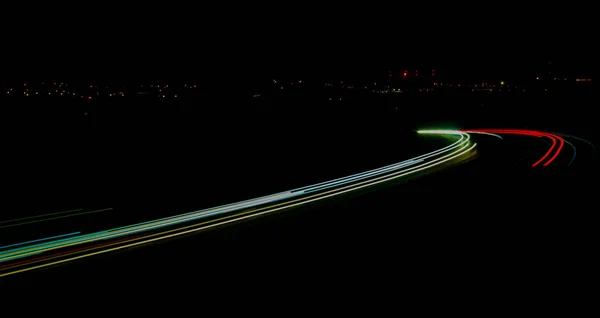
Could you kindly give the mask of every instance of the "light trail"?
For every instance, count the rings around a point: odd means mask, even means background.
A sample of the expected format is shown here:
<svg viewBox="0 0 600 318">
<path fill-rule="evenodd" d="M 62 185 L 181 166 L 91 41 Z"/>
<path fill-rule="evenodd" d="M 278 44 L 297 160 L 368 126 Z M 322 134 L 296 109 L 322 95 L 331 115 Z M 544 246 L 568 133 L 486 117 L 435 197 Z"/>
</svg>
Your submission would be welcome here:
<svg viewBox="0 0 600 318">
<path fill-rule="evenodd" d="M 503 137 L 497 134 L 487 132 L 479 131 L 464 131 L 471 134 L 480 134 L 492 136 L 496 137 L 502 140 L 503 140 Z"/>
<path fill-rule="evenodd" d="M 564 141 L 571 146 L 573 150 L 573 154 L 572 158 L 569 163 L 568 166 L 572 166 L 571 165 L 574 161 L 576 157 L 577 151 L 576 152 L 576 147 L 570 142 L 567 140 Z"/>
<path fill-rule="evenodd" d="M 576 136 L 560 133 L 555 133 L 556 135 L 573 139 L 581 141 L 589 145 L 593 148 L 595 149 L 595 147 L 593 143 L 587 140 Z"/>
<path fill-rule="evenodd" d="M 112 210 L 112 208 L 105 208 L 107 209 L 103 209 L 91 211 L 76 213 L 71 214 L 62 216 L 58 216 L 47 218 L 46 218 L 39 220 L 23 222 L 15 224 L 0 226 L 0 229 L 8 228 L 13 227 L 19 226 L 36 223 L 45 222 L 52 220 L 61 219 L 75 216 L 84 215 L 101 212 Z"/>
<path fill-rule="evenodd" d="M 112 251 L 198 231 L 298 206 L 372 186 L 419 172 L 471 155 L 477 144 L 471 144 L 469 134 L 457 131 L 418 131 L 422 134 L 453 135 L 459 137 L 459 140 L 444 148 L 395 164 L 346 177 L 272 195 L 213 208 L 107 230 L 48 242 L 40 243 L 0 252 L 0 262 L 13 262 L 19 259 L 25 259 L 17 264 L 11 263 L 1 266 L 0 270 L 9 272 L 0 273 L 1 277 Z M 52 251 L 78 246 L 83 245 L 79 249 L 37 258 L 28 263 L 27 258 Z M 169 230 L 163 230 L 158 233 L 147 233 L 168 227 L 184 225 L 193 221 L 205 219 L 214 216 L 219 216 L 220 218 Z M 124 240 L 139 241 L 94 252 L 91 250 L 122 244 Z M 22 267 L 41 262 L 46 262 L 58 258 L 64 259 L 11 271 L 17 267 Z M 86 248 L 86 244 L 118 239 L 119 243 L 112 241 Z M 145 236 L 133 238 L 129 236 L 141 234 Z M 75 257 L 74 254 L 87 253 Z"/>
<path fill-rule="evenodd" d="M 535 167 L 545 161 L 543 166 L 547 166 L 551 164 L 557 157 L 560 153 L 564 145 L 565 141 L 563 138 L 555 134 L 537 131 L 530 130 L 510 129 L 478 129 L 474 130 L 464 130 L 463 132 L 471 133 L 484 132 L 482 133 L 505 134 L 510 134 L 523 135 L 537 137 L 544 137 L 549 138 L 552 142 L 550 149 L 545 153 L 543 157 L 533 164 L 532 167 Z"/>
<path fill-rule="evenodd" d="M 40 218 L 48 216 L 63 214 L 81 211 L 84 209 L 73 209 L 75 210 L 71 210 L 65 211 L 52 213 L 39 215 L 21 218 L 17 219 L 2 221 L 0 221 L 0 224 L 11 223 L 18 221 L 27 220 L 29 219 Z"/>
<path fill-rule="evenodd" d="M 174 225 L 182 222 L 186 222 L 230 212 L 245 208 L 253 207 L 265 202 L 265 198 L 272 198 L 271 203 L 283 199 L 282 194 L 287 194 L 287 199 L 303 193 L 296 193 L 296 190 L 292 190 L 251 200 L 243 201 L 244 204 L 236 203 L 224 206 L 185 214 L 137 224 L 133 225 L 90 234 L 36 246 L 28 247 L 4 253 L 0 253 L 0 262 L 2 262 L 38 254 L 41 252 L 73 245 L 87 243 L 97 240 L 104 240 L 126 235 L 142 231 L 154 230 L 162 227 Z M 463 145 L 468 144 L 470 137 L 466 134 L 453 131 L 436 131 L 435 134 L 445 134 L 458 135 L 461 137 L 458 141 L 451 145 L 455 148 Z M 417 162 L 413 159 L 424 159 L 448 152 L 454 148 L 445 147 L 441 149 L 403 162 Z M 359 175 L 370 176 L 369 172 L 367 172 L 347 177 L 356 182 L 355 176 Z M 336 183 L 343 178 L 334 180 Z M 326 186 L 327 182 L 321 184 Z M 382 168 L 371 170 L 376 171 Z"/>
<path fill-rule="evenodd" d="M 196 220 L 200 217 L 204 217 L 207 215 L 202 215 L 198 216 L 187 216 L 183 219 L 170 220 L 158 222 L 154 221 L 146 222 L 142 224 L 143 226 L 134 227 L 130 226 L 118 229 L 118 231 L 111 230 L 93 234 L 93 237 L 85 238 L 83 240 L 75 238 L 75 240 L 69 240 L 58 242 L 52 246 L 45 245 L 45 246 L 34 248 L 26 248 L 10 253 L 0 253 L 0 262 L 4 262 L 16 259 L 30 256 L 57 249 L 98 240 L 104 240 L 140 232 L 145 231 L 152 230 L 192 220 Z M 431 164 L 449 156 L 447 155 L 431 161 L 429 164 Z M 424 166 L 423 165 L 415 167 L 407 169 L 409 170 L 414 169 Z M 462 150 L 467 144 L 463 143 L 461 147 Z M 214 215 L 224 213 L 220 210 L 219 213 L 214 213 Z M 298 199 L 290 202 L 296 202 Z"/>
<path fill-rule="evenodd" d="M 33 240 L 25 242 L 14 244 L 3 246 L 0 247 L 0 249 L 4 249 L 9 247 L 13 247 L 30 244 L 54 239 L 70 236 L 76 235 L 82 233 L 80 232 L 75 232 L 66 234 L 39 239 Z"/>
<path fill-rule="evenodd" d="M 254 217 L 301 205 L 348 192 L 361 188 L 371 186 L 374 184 L 366 184 L 357 188 L 353 188 L 306 201 L 276 208 L 265 208 L 225 217 L 215 220 L 205 222 L 159 233 L 131 239 L 128 241 L 135 241 L 145 239 L 145 241 L 131 244 L 107 250 L 76 257 L 51 263 L 36 267 L 38 268 L 55 265 L 73 260 L 95 255 L 106 253 L 112 251 L 169 238 L 203 230 L 214 227 L 227 224 Z M 444 160 L 437 162 L 434 166 L 448 162 L 469 152 L 475 148 L 477 144 L 473 144 L 467 149 L 458 154 Z M 422 167 L 415 170 L 383 179 L 380 178 L 377 183 L 387 182 L 387 181 L 423 170 L 431 167 Z M 111 244 L 109 243 L 93 246 L 92 250 L 98 249 L 104 247 L 114 246 L 124 242 L 119 239 L 119 243 Z M 9 274 L 31 270 L 36 268 L 28 268 L 30 269 L 16 271 Z M 67 253 L 57 253 L 56 257 L 64 256 Z M 187 231 L 179 232 L 185 229 L 195 228 Z M 39 261 L 48 260 L 39 257 Z M 79 249 L 73 252 L 83 251 L 84 249 Z M 168 233 L 175 233 L 169 235 L 163 236 Z M 153 239 L 147 239 L 151 237 L 158 237 Z M 1 269 L 7 266 L 0 266 Z M 6 274 L 0 274 L 1 277 Z M 215 224 L 205 225 L 209 223 Z M 17 267 L 24 265 L 20 264 Z M 87 248 L 85 251 L 89 251 Z"/>
</svg>

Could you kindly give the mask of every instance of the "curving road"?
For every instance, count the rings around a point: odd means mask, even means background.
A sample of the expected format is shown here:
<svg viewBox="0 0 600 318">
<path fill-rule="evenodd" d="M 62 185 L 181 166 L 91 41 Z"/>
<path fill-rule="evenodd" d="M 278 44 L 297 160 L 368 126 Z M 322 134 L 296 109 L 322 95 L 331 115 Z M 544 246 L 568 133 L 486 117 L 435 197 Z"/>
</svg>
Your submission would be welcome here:
<svg viewBox="0 0 600 318">
<path fill-rule="evenodd" d="M 50 237 L 33 239 L 26 242 L 19 242 L 0 247 L 0 277 L 12 275 L 76 260 L 184 235 L 307 204 L 405 177 L 445 164 L 457 163 L 473 155 L 477 144 L 472 142 L 469 133 L 449 130 L 431 130 L 418 133 L 443 136 L 453 136 L 456 140 L 451 144 L 435 151 L 418 156 L 414 158 L 376 169 L 333 180 L 249 200 L 212 208 L 102 231 L 83 234 L 77 231 Z M 68 217 L 73 214 L 94 213 L 108 209 L 82 212 L 78 210 L 68 211 L 42 216 L 38 219 L 28 220 L 23 219 L 4 221 L 0 228 L 20 225 L 29 222 L 41 222 L 58 218 Z"/>
<path fill-rule="evenodd" d="M 540 168 L 567 163 L 568 167 L 575 161 L 577 153 L 575 142 L 585 143 L 595 149 L 591 143 L 578 137 L 562 134 L 528 130 L 512 129 L 468 129 L 464 130 L 420 130 L 419 134 L 450 138 L 454 141 L 447 146 L 425 154 L 387 166 L 324 182 L 235 203 L 120 227 L 85 233 L 75 228 L 68 232 L 45 237 L 33 237 L 25 241 L 10 242 L 0 247 L 0 277 L 8 276 L 65 263 L 92 256 L 116 251 L 176 237 L 260 216 L 326 199 L 428 171 L 437 168 L 457 164 L 473 156 L 477 145 L 471 135 L 478 134 L 504 140 L 503 136 L 508 135 L 543 139 L 549 141 L 548 149 L 537 158 L 532 159 L 531 166 Z M 5 221 L 0 221 L 0 231 L 21 226 L 76 216 L 107 212 L 113 210 L 108 208 L 95 210 L 78 209 Z M 571 152 L 564 152 L 566 144 L 571 148 Z M 564 157 L 568 160 L 557 160 Z"/>
</svg>

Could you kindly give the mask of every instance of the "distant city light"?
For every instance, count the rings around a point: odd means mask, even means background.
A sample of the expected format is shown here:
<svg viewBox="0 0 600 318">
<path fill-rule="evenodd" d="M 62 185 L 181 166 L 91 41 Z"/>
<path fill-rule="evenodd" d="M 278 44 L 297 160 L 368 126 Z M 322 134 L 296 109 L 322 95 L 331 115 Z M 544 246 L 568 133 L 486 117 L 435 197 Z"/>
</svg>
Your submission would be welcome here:
<svg viewBox="0 0 600 318">
<path fill-rule="evenodd" d="M 136 83 L 132 88 L 122 84 L 116 85 L 111 84 L 88 82 L 77 83 L 76 85 L 52 81 L 35 81 L 25 82 L 21 81 L 16 85 L 5 81 L 2 89 L 8 98 L 13 93 L 13 87 L 18 87 L 23 83 L 23 89 L 18 91 L 20 96 L 44 96 L 48 94 L 52 98 L 57 95 L 74 97 L 79 96 L 84 100 L 93 100 L 95 94 L 99 103 L 106 97 L 123 97 L 126 90 L 133 96 L 150 96 L 161 99 L 176 98 L 180 97 L 185 98 L 187 93 L 201 84 L 162 84 Z M 436 70 L 430 68 L 431 76 L 426 81 L 422 76 L 427 74 L 427 69 L 403 69 L 389 71 L 389 79 L 383 74 L 384 78 L 365 78 L 361 80 L 362 84 L 355 83 L 340 79 L 325 82 L 325 88 L 331 90 L 337 89 L 341 91 L 363 89 L 376 94 L 404 93 L 413 91 L 422 92 L 440 92 L 445 88 L 449 93 L 452 89 L 461 90 L 461 84 L 456 82 L 451 78 L 445 79 L 443 83 L 434 77 Z M 533 82 L 531 88 L 526 86 L 526 78 L 514 81 L 509 78 L 510 85 L 498 78 L 490 78 L 490 82 L 480 81 L 475 84 L 468 83 L 463 87 L 470 88 L 475 92 L 488 92 L 531 91 L 535 86 Z M 580 86 L 591 85 L 591 76 L 573 76 L 573 74 L 552 73 L 535 76 L 531 75 L 536 81 L 547 80 L 563 83 L 572 82 Z M 288 90 L 294 88 L 293 91 L 308 90 L 315 88 L 301 85 L 304 81 L 299 79 L 285 80 L 267 79 L 264 84 L 275 83 L 271 88 L 271 93 L 282 94 L 281 90 Z M 268 92 L 257 91 L 251 96 L 255 97 L 268 96 Z M 330 100 L 348 100 L 349 98 L 337 96 Z M 544 87 L 539 87 L 540 92 L 553 91 Z M 398 84 L 401 88 L 391 88 Z M 286 89 L 286 83 L 291 86 Z M 409 79 L 409 72 L 413 72 Z M 24 95 L 20 95 L 21 90 Z M 264 86 L 265 89 L 270 86 Z"/>
</svg>

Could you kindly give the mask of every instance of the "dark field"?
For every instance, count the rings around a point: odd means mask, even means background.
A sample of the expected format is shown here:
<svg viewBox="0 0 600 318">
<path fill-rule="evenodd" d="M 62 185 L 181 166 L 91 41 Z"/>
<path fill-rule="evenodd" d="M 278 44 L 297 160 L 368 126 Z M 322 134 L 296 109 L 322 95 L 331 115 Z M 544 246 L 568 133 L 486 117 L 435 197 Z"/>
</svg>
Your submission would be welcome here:
<svg viewBox="0 0 600 318">
<path fill-rule="evenodd" d="M 3 220 L 38 213 L 82 207 L 115 207 L 114 214 L 102 220 L 107 224 L 153 218 L 255 197 L 378 167 L 430 151 L 446 141 L 414 136 L 413 128 L 525 128 L 564 132 L 595 141 L 591 101 L 588 95 L 526 96 L 465 96 L 389 99 L 357 99 L 353 102 L 272 101 L 268 102 L 221 100 L 168 103 L 124 101 L 120 104 L 31 102 L 19 106 L 8 103 L 2 108 L 3 178 Z M 592 189 L 596 179 L 595 150 L 583 143 L 577 144 L 577 157 L 570 169 L 529 169 L 525 155 L 538 156 L 545 146 L 522 138 L 507 138 L 504 143 L 491 137 L 479 136 L 479 157 L 460 166 L 399 184 L 395 184 L 219 229 L 178 240 L 99 257 L 6 279 L 7 284 L 26 286 L 61 284 L 82 288 L 118 283 L 185 286 L 199 282 L 213 288 L 226 288 L 223 283 L 257 282 L 295 285 L 311 282 L 344 282 L 347 274 L 353 281 L 371 284 L 384 280 L 394 283 L 424 275 L 424 280 L 451 279 L 457 276 L 486 276 L 489 282 L 502 283 L 523 275 L 546 284 L 543 278 L 550 273 L 572 271 L 576 264 L 584 264 L 591 238 L 592 212 L 598 208 Z M 92 219 L 82 222 L 89 227 L 97 226 Z M 559 274 L 552 282 L 563 284 Z"/>
</svg>

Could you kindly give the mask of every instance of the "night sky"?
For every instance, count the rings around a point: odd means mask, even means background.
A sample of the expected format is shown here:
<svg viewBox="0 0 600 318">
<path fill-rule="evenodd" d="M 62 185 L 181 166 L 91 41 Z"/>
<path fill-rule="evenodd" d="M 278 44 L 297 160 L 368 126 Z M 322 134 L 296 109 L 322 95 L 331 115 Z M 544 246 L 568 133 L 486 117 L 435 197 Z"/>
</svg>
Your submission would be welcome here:
<svg viewBox="0 0 600 318">
<path fill-rule="evenodd" d="M 585 7 L 519 6 L 495 3 L 460 6 L 454 3 L 444 6 L 415 8 L 412 4 L 404 3 L 398 8 L 391 6 L 304 6 L 294 5 L 271 8 L 259 5 L 231 8 L 215 8 L 211 5 L 187 12 L 186 7 L 162 8 L 160 18 L 150 14 L 119 12 L 119 17 L 111 15 L 111 22 L 94 23 L 94 16 L 86 16 L 87 23 L 81 24 L 56 18 L 51 22 L 60 35 L 40 34 L 38 25 L 25 25 L 23 31 L 38 32 L 31 40 L 5 44 L 16 60 L 4 66 L 26 78 L 25 73 L 41 72 L 56 75 L 73 72 L 81 75 L 65 77 L 104 78 L 190 78 L 228 80 L 232 78 L 248 80 L 278 76 L 300 78 L 363 78 L 384 73 L 389 69 L 416 68 L 448 69 L 467 77 L 471 74 L 491 76 L 525 72 L 550 59 L 583 73 L 589 73 L 593 43 L 589 19 L 583 16 L 591 10 Z"/>
</svg>

